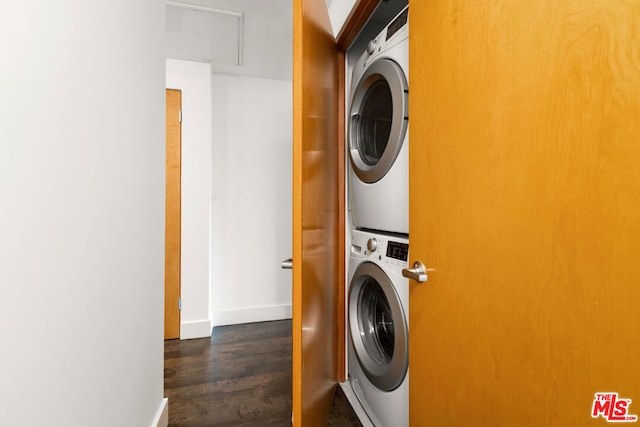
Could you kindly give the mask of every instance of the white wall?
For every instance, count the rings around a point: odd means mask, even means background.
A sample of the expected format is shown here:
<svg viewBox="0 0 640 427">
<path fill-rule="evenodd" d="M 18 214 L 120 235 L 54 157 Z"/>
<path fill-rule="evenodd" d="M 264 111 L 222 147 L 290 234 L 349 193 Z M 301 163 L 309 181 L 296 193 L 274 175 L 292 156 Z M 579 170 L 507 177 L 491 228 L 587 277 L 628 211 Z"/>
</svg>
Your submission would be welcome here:
<svg viewBox="0 0 640 427">
<path fill-rule="evenodd" d="M 212 317 L 215 325 L 279 319 L 291 317 L 291 271 L 280 269 L 280 262 L 291 255 L 291 238 L 292 102 L 291 82 L 249 77 L 214 75 L 212 81 L 213 105 L 213 172 L 211 253 L 212 257 Z"/>
<path fill-rule="evenodd" d="M 182 302 L 180 335 L 181 339 L 204 337 L 211 335 L 209 261 L 211 166 L 212 168 L 212 126 L 211 73 L 209 64 L 182 60 L 166 59 L 166 88 L 182 90 L 182 157 L 181 232 L 181 294 Z"/>
<path fill-rule="evenodd" d="M 244 14 L 244 27 L 242 35 L 242 62 L 241 66 L 224 63 L 212 63 L 212 69 L 217 74 L 241 75 L 273 79 L 290 81 L 292 74 L 292 19 L 293 1 L 287 0 L 181 0 L 181 2 L 203 7 L 240 13 Z M 217 37 L 235 39 L 235 35 L 229 35 L 222 32 Z M 188 59 L 187 55 L 179 58 Z"/>
<path fill-rule="evenodd" d="M 0 79 L 2 83 L 0 159 L 0 281 L 4 306 L 0 312 L 0 367 L 0 426 L 119 426 L 144 427 L 153 425 L 163 407 L 164 78 L 164 3 L 153 0 L 115 0 L 90 4 L 79 0 L 37 1 L 0 3 Z"/>
<path fill-rule="evenodd" d="M 356 0 L 332 0 L 327 2 L 331 24 L 334 33 L 334 37 L 338 37 L 337 36 L 344 25 L 356 2 Z"/>
</svg>

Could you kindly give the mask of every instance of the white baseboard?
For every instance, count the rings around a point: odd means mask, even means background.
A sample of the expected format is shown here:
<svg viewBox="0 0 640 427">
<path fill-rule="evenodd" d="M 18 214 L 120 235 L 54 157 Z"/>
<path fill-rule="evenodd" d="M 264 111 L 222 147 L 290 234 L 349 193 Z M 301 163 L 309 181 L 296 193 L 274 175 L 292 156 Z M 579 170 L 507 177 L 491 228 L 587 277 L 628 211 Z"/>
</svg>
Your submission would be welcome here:
<svg viewBox="0 0 640 427">
<path fill-rule="evenodd" d="M 212 328 L 212 322 L 207 319 L 206 320 L 191 322 L 182 322 L 180 326 L 180 339 L 182 340 L 186 339 L 203 338 L 211 336 Z"/>
<path fill-rule="evenodd" d="M 151 427 L 168 427 L 168 398 L 163 398 L 163 399 L 152 424 L 151 423 Z"/>
<path fill-rule="evenodd" d="M 213 325 L 216 326 L 267 321 L 287 319 L 291 319 L 292 315 L 292 308 L 290 303 L 285 305 L 254 307 L 240 309 L 213 311 Z"/>
</svg>

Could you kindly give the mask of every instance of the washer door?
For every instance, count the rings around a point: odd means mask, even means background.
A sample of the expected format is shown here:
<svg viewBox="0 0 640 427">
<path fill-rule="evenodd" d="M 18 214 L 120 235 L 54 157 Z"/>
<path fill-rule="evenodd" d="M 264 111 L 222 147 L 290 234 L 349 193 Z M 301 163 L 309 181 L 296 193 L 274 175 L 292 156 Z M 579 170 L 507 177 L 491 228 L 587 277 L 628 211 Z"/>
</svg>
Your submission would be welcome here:
<svg viewBox="0 0 640 427">
<path fill-rule="evenodd" d="M 373 183 L 383 178 L 392 166 L 401 148 L 406 136 L 408 120 L 408 87 L 405 75 L 397 63 L 389 59 L 379 59 L 370 64 L 358 82 L 351 101 L 349 128 L 349 148 L 351 161 L 354 171 L 360 180 L 367 183 Z"/>
<path fill-rule="evenodd" d="M 408 367 L 408 325 L 399 298 L 390 279 L 375 263 L 365 262 L 357 268 L 350 286 L 349 303 L 349 322 L 351 338 L 355 352 L 361 367 L 369 380 L 374 386 L 383 391 L 391 391 L 397 388 L 405 378 Z"/>
</svg>

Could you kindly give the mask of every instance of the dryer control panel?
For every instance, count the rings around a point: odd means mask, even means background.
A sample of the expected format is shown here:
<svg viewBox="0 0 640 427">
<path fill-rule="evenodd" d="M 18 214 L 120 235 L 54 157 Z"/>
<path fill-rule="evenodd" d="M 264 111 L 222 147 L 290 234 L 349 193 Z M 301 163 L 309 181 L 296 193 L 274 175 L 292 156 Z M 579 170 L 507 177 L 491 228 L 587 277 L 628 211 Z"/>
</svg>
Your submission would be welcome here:
<svg viewBox="0 0 640 427">
<path fill-rule="evenodd" d="M 405 8 L 404 11 L 399 14 L 391 23 L 387 28 L 386 36 L 386 40 L 388 40 L 408 23 L 408 8 Z"/>
<path fill-rule="evenodd" d="M 371 61 L 373 56 L 377 56 L 380 52 L 388 50 L 402 41 L 408 39 L 408 5 L 403 11 L 399 13 L 389 25 L 385 28 L 374 38 L 369 41 L 365 49 L 363 56 L 367 62 Z"/>
</svg>

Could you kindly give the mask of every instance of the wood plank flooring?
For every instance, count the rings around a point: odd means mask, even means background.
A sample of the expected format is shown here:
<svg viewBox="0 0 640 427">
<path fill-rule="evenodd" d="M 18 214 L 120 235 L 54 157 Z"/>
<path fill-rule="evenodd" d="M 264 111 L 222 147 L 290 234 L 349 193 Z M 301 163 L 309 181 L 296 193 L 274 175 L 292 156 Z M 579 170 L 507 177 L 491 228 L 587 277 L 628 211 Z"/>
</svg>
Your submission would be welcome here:
<svg viewBox="0 0 640 427">
<path fill-rule="evenodd" d="M 291 320 L 278 321 L 215 327 L 211 338 L 188 340 L 165 340 L 165 397 L 169 397 L 169 427 L 235 426 L 291 426 Z M 338 386 L 328 426 L 361 426 L 343 393 Z"/>
</svg>

